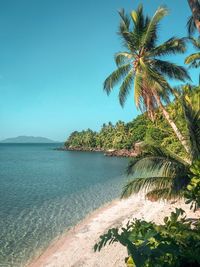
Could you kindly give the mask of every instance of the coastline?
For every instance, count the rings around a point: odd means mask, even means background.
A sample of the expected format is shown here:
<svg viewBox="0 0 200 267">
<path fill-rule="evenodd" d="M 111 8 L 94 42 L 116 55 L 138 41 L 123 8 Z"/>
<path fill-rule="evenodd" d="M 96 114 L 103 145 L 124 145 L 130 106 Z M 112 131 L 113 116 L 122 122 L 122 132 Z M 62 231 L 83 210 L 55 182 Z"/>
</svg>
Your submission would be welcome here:
<svg viewBox="0 0 200 267">
<path fill-rule="evenodd" d="M 180 207 L 185 210 L 187 215 L 191 218 L 196 218 L 200 216 L 200 211 L 194 213 L 190 210 L 188 205 L 185 204 L 183 200 L 180 200 L 175 203 L 162 201 L 158 202 L 152 202 L 145 199 L 143 195 L 136 195 L 124 200 L 115 200 L 101 207 L 90 214 L 78 224 L 71 229 L 56 240 L 37 258 L 25 266 L 30 267 L 76 267 L 80 266 L 87 267 L 92 267 L 96 266 L 101 267 L 107 266 L 114 267 L 120 267 L 124 266 L 124 259 L 127 255 L 126 248 L 118 243 L 113 244 L 104 248 L 99 252 L 94 253 L 93 248 L 94 244 L 98 241 L 99 236 L 104 233 L 110 228 L 125 225 L 128 221 L 134 219 L 132 218 L 144 219 L 148 221 L 154 221 L 157 223 L 162 223 L 165 216 L 168 216 L 176 207 Z"/>
<path fill-rule="evenodd" d="M 63 151 L 86 152 L 100 152 L 104 153 L 105 156 L 112 157 L 135 157 L 139 154 L 133 149 L 112 149 L 106 150 L 98 148 L 91 148 L 73 147 L 69 148 L 65 147 L 62 147 L 55 149 L 59 151 Z"/>
</svg>

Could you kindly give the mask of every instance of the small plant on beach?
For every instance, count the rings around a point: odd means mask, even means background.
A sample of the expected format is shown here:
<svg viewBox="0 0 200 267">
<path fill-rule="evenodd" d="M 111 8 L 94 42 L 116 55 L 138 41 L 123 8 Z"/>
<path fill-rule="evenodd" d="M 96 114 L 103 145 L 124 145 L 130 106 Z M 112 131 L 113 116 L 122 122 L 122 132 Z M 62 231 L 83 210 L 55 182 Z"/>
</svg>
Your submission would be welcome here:
<svg viewBox="0 0 200 267">
<path fill-rule="evenodd" d="M 119 242 L 127 248 L 128 256 L 125 260 L 127 267 L 181 267 L 185 267 L 200 266 L 200 223 L 198 220 L 196 223 L 188 220 L 184 216 L 184 211 L 180 209 L 176 209 L 176 211 L 171 213 L 170 217 L 165 217 L 163 225 L 156 225 L 155 223 L 139 220 L 135 220 L 127 223 L 126 227 L 110 229 L 106 234 L 100 236 L 100 240 L 94 247 L 94 251 L 100 251 L 105 245 Z"/>
</svg>

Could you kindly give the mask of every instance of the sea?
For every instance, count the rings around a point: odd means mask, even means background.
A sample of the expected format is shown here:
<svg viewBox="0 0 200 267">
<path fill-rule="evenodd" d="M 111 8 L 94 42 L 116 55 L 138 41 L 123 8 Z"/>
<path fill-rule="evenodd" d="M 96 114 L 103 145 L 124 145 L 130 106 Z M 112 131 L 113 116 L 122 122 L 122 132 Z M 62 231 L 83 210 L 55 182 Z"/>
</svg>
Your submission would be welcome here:
<svg viewBox="0 0 200 267">
<path fill-rule="evenodd" d="M 125 172 L 128 160 L 124 158 L 106 157 L 100 152 L 89 152 L 61 151 L 55 150 L 62 144 L 2 144 L 0 146 L 0 267 L 23 267 L 32 259 L 36 257 L 49 246 L 49 244 L 75 225 L 87 215 L 104 204 L 120 196 L 121 190 L 127 179 Z"/>
</svg>

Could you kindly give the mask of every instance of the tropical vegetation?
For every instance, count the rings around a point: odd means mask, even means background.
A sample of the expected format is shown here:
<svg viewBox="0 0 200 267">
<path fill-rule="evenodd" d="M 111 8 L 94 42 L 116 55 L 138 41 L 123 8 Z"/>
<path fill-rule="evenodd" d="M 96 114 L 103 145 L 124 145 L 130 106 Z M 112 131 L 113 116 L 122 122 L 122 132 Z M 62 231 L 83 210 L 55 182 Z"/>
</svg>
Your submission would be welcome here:
<svg viewBox="0 0 200 267">
<path fill-rule="evenodd" d="M 187 136 L 191 137 L 188 139 L 190 153 L 187 153 L 185 157 L 181 157 L 177 154 L 173 153 L 167 148 L 160 146 L 146 144 L 143 148 L 143 153 L 141 154 L 131 161 L 128 167 L 128 174 L 130 174 L 134 177 L 132 181 L 128 182 L 124 188 L 122 193 L 122 197 L 128 197 L 133 193 L 137 193 L 141 190 L 145 191 L 147 197 L 157 199 L 161 198 L 168 199 L 182 197 L 185 189 L 194 174 L 194 165 L 200 158 L 200 108 L 199 110 L 200 102 L 200 87 L 193 89 L 192 95 L 188 90 L 187 86 L 180 96 L 180 102 L 182 105 L 184 115 L 187 128 Z"/>
<path fill-rule="evenodd" d="M 125 260 L 127 267 L 194 267 L 200 266 L 200 221 L 194 222 L 187 219 L 184 215 L 184 211 L 181 209 L 176 209 L 176 211 L 171 213 L 170 217 L 165 217 L 162 225 L 157 225 L 152 222 L 147 222 L 143 220 L 133 220 L 132 222 L 128 222 L 126 226 L 122 228 L 113 228 L 108 230 L 108 232 L 101 236 L 99 242 L 95 244 L 94 249 L 96 251 L 100 251 L 105 245 L 117 242 L 126 247 L 128 251 L 128 256 Z"/>
<path fill-rule="evenodd" d="M 158 69 L 155 63 L 156 57 L 165 54 L 167 43 L 160 51 L 155 44 L 158 22 L 166 13 L 166 9 L 159 8 L 152 18 L 144 17 L 142 8 L 140 5 L 137 10 L 132 12 L 130 18 L 126 15 L 124 11 L 120 12 L 121 19 L 120 34 L 128 51 L 116 55 L 116 61 L 118 69 L 107 78 L 104 84 L 104 89 L 109 93 L 120 79 L 123 79 L 119 95 L 121 104 L 123 104 L 131 88 L 131 84 L 134 83 L 135 102 L 138 107 L 146 111 L 154 120 L 154 114 L 162 114 L 171 126 L 180 143 L 184 147 L 186 152 L 182 154 L 173 153 L 169 146 L 158 145 L 154 141 L 144 144 L 142 153 L 131 161 L 128 167 L 128 174 L 134 175 L 134 179 L 125 186 L 122 193 L 122 197 L 127 197 L 142 190 L 147 197 L 157 199 L 161 198 L 168 199 L 180 197 L 184 197 L 186 201 L 195 212 L 200 206 L 200 87 L 186 85 L 172 89 L 165 77 L 175 78 L 184 80 L 187 76 L 185 70 L 182 78 L 168 75 L 166 71 L 166 61 L 161 63 L 162 68 Z M 100 250 L 107 244 L 119 242 L 127 248 L 128 256 L 125 260 L 127 267 L 155 267 L 166 266 L 181 267 L 200 266 L 200 219 L 190 220 L 184 216 L 183 209 L 176 209 L 170 216 L 165 218 L 163 224 L 159 225 L 141 220 L 135 220 L 127 223 L 126 227 L 109 229 L 107 233 L 101 236 L 99 241 L 94 246 L 95 251 Z M 198 0 L 187 0 L 193 13 L 189 27 L 195 27 L 200 31 L 200 5 Z M 198 55 L 193 54 L 186 58 L 186 63 L 198 68 Z M 165 112 L 170 94 L 175 96 L 172 114 Z M 173 111 L 181 117 L 181 126 L 173 121 Z M 178 39 L 173 52 L 180 52 L 179 40 L 184 44 L 184 39 Z M 155 120 L 160 130 L 159 116 Z M 132 20 L 134 27 L 130 30 L 130 20 Z M 198 41 L 190 37 L 193 43 Z"/>
<path fill-rule="evenodd" d="M 173 91 L 167 79 L 172 79 L 180 81 L 184 81 L 190 78 L 185 68 L 169 61 L 166 61 L 164 57 L 168 55 L 184 53 L 186 49 L 185 39 L 172 37 L 165 42 L 158 45 L 158 31 L 160 21 L 168 14 L 168 10 L 162 6 L 158 8 L 152 18 L 145 15 L 144 14 L 142 5 L 140 5 L 137 10 L 132 11 L 130 17 L 126 15 L 124 10 L 120 11 L 119 13 L 121 20 L 119 30 L 119 34 L 127 51 L 117 53 L 115 56 L 115 61 L 118 69 L 108 76 L 104 83 L 104 88 L 108 94 L 109 94 L 116 84 L 122 80 L 122 83 L 119 90 L 119 100 L 122 107 L 131 89 L 134 84 L 134 100 L 137 108 L 139 108 L 142 112 L 146 111 L 152 120 L 156 109 L 159 108 L 179 139 L 186 151 L 189 152 L 188 144 L 179 129 L 170 116 L 165 107 L 164 104 L 170 102 L 170 96 Z"/>
<path fill-rule="evenodd" d="M 168 127 L 168 125 L 161 112 L 157 111 L 155 115 L 156 120 L 154 122 L 149 119 L 146 113 L 138 116 L 130 122 L 126 123 L 119 121 L 115 124 L 113 124 L 110 122 L 107 124 L 103 124 L 100 130 L 97 132 L 90 129 L 80 131 L 76 131 L 72 132 L 65 143 L 65 148 L 88 150 L 101 150 L 105 151 L 111 149 L 132 149 L 135 143 L 144 141 L 151 144 L 156 144 L 156 145 L 165 147 L 168 146 L 171 151 L 181 156 L 187 155 L 186 153 L 172 129 Z M 168 105 L 167 109 L 171 117 L 182 131 L 184 134 L 186 131 L 186 129 L 183 117 L 183 112 L 178 101 L 174 101 L 172 104 Z"/>
</svg>

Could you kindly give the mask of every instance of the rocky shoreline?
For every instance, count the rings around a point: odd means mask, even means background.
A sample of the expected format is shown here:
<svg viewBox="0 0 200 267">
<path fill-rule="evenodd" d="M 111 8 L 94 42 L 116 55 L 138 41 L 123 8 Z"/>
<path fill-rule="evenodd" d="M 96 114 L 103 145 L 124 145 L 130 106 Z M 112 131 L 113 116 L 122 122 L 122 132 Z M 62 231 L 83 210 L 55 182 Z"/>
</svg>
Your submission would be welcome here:
<svg viewBox="0 0 200 267">
<path fill-rule="evenodd" d="M 114 157 L 136 157 L 138 154 L 134 151 L 136 150 L 130 149 L 132 150 L 123 149 L 119 149 L 121 150 L 109 150 L 105 152 L 105 156 Z"/>
<path fill-rule="evenodd" d="M 129 149 L 114 149 L 104 150 L 100 148 L 91 148 L 73 147 L 61 147 L 56 149 L 56 150 L 63 151 L 72 151 L 89 152 L 103 152 L 105 156 L 114 157 L 135 157 L 139 154 L 138 153 L 136 150 L 132 149 L 128 150 Z"/>
</svg>

